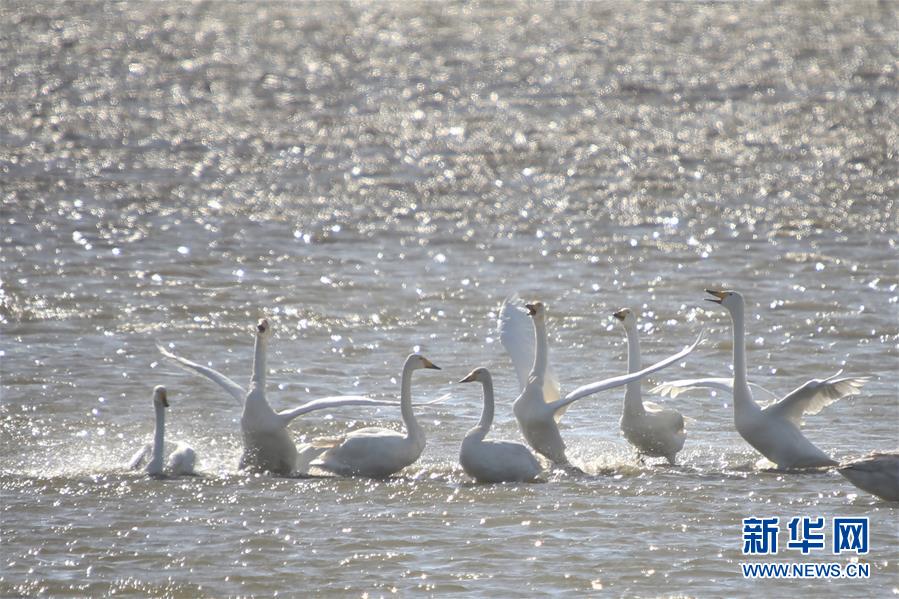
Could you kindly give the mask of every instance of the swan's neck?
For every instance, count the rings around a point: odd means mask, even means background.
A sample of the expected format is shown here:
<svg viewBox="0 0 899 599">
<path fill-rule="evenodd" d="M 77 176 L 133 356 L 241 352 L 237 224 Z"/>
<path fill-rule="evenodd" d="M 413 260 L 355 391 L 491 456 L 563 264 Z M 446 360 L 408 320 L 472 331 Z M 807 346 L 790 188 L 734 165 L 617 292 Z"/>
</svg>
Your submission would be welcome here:
<svg viewBox="0 0 899 599">
<path fill-rule="evenodd" d="M 744 389 L 748 390 L 745 345 L 744 311 L 742 306 L 736 306 L 731 312 L 731 316 L 733 324 L 733 354 L 734 384 L 735 398 L 737 389 Z"/>
<path fill-rule="evenodd" d="M 628 373 L 639 372 L 642 368 L 642 363 L 640 353 L 639 337 L 636 325 L 626 326 L 626 333 L 628 352 Z M 627 384 L 625 398 L 625 411 L 632 414 L 643 414 L 645 411 L 642 403 L 641 390 L 641 380 L 636 380 Z"/>
<path fill-rule="evenodd" d="M 165 408 L 161 403 L 155 402 L 155 422 L 154 437 L 151 462 L 147 465 L 147 471 L 154 474 L 162 471 L 164 455 L 164 439 L 165 417 Z"/>
<path fill-rule="evenodd" d="M 251 380 L 251 386 L 265 386 L 266 355 L 267 350 L 265 338 L 261 335 L 257 335 L 255 343 L 254 353 L 253 372 Z"/>
<path fill-rule="evenodd" d="M 543 377 L 547 366 L 548 356 L 548 348 L 545 321 L 543 317 L 533 318 L 535 333 L 535 358 L 531 373 L 531 376 Z"/>
<path fill-rule="evenodd" d="M 419 438 L 424 434 L 416 419 L 412 409 L 411 384 L 412 374 L 415 369 L 411 361 L 407 361 L 404 366 L 401 383 L 401 409 L 402 417 L 407 429 L 407 436 L 410 438 Z"/>
<path fill-rule="evenodd" d="M 730 312 L 733 324 L 733 365 L 734 373 L 733 386 L 734 408 L 735 412 L 754 412 L 761 409 L 753 399 L 748 383 L 746 360 L 744 321 L 744 311 L 742 305 L 738 305 Z"/>
<path fill-rule="evenodd" d="M 488 373 L 482 381 L 483 387 L 483 407 L 480 419 L 477 426 L 468 434 L 483 441 L 491 428 L 494 417 L 494 394 L 492 378 Z"/>
</svg>

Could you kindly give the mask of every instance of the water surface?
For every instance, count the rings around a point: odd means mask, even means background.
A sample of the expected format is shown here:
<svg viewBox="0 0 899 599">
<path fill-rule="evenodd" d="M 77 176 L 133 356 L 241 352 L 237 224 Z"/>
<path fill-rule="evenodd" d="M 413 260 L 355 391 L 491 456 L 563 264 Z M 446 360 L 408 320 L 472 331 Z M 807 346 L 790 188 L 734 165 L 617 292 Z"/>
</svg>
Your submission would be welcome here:
<svg viewBox="0 0 899 599">
<path fill-rule="evenodd" d="M 471 485 L 457 465 L 458 444 L 481 410 L 478 388 L 451 384 L 477 365 L 490 367 L 497 386 L 496 437 L 519 438 L 510 405 L 518 390 L 493 325 L 501 299 L 514 291 L 548 303 L 553 362 L 566 390 L 626 370 L 623 336 L 609 316 L 623 305 L 639 310 L 645 360 L 677 351 L 705 327 L 710 341 L 664 377 L 729 374 L 730 324 L 725 312 L 701 301 L 703 287 L 727 285 L 747 296 L 750 379 L 781 393 L 838 370 L 873 376 L 861 395 L 834 404 L 804 425 L 810 439 L 839 459 L 895 447 L 899 420 L 896 379 L 899 333 L 897 241 L 897 17 L 895 4 L 564 4 L 4 3 L 0 8 L 0 192 L 2 216 L 0 467 L 3 542 L 0 594 L 182 596 L 427 593 L 474 595 L 592 593 L 616 596 L 794 594 L 800 586 L 822 595 L 869 597 L 899 592 L 897 508 L 857 490 L 835 473 L 792 475 L 757 470 L 756 455 L 733 429 L 730 398 L 699 393 L 664 402 L 690 417 L 681 466 L 639 465 L 617 430 L 623 392 L 612 391 L 571 408 L 562 422 L 571 457 L 589 476 L 550 475 L 543 485 Z M 250 372 L 254 321 L 264 314 L 271 319 L 270 398 L 277 408 L 339 392 L 395 398 L 404 355 L 419 350 L 445 370 L 415 373 L 414 394 L 423 401 L 451 393 L 451 400 L 419 414 L 430 441 L 420 461 L 392 480 L 285 479 L 239 473 L 239 408 L 219 390 L 159 360 L 157 341 L 245 382 Z M 821 583 L 742 580 L 741 518 L 752 516 L 868 516 L 871 520 L 871 580 Z M 197 449 L 203 477 L 156 481 L 122 471 L 122 463 L 152 433 L 151 389 L 159 383 L 170 388 L 169 435 Z M 298 440 L 370 425 L 399 426 L 397 409 L 311 414 L 290 427 Z M 777 561 L 847 562 L 846 555 L 781 553 Z"/>
</svg>

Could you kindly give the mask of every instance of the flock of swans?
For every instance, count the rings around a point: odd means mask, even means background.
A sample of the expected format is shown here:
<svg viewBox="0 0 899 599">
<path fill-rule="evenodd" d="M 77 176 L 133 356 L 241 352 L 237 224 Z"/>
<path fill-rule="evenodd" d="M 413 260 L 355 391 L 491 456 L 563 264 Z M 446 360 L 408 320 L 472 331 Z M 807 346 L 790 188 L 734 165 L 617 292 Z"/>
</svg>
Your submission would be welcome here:
<svg viewBox="0 0 899 599">
<path fill-rule="evenodd" d="M 540 301 L 524 304 L 514 296 L 503 303 L 498 320 L 500 340 L 513 362 L 521 390 L 512 408 L 526 445 L 512 441 L 487 440 L 496 410 L 491 373 L 485 368 L 476 368 L 459 383 L 480 382 L 483 388 L 483 410 L 478 424 L 467 432 L 461 444 L 459 461 L 466 475 L 481 483 L 540 481 L 545 466 L 535 453 L 563 472 L 582 472 L 568 460 L 558 422 L 573 402 L 622 385 L 626 388 L 620 426 L 623 436 L 635 449 L 640 464 L 647 457 L 663 457 L 673 466 L 687 439 L 683 415 L 672 409 L 662 408 L 642 399 L 640 380 L 683 359 L 702 342 L 703 334 L 681 351 L 643 369 L 635 313 L 625 308 L 612 315 L 623 327 L 627 344 L 627 374 L 580 386 L 562 397 L 560 384 L 549 363 L 545 305 Z M 262 318 L 256 328 L 252 376 L 247 390 L 221 373 L 159 347 L 161 353 L 176 364 L 215 383 L 242 405 L 241 424 L 243 447 L 239 469 L 281 475 L 304 475 L 313 469 L 336 476 L 387 477 L 418 461 L 425 447 L 427 438 L 412 409 L 412 373 L 422 369 L 440 369 L 419 353 L 408 356 L 403 367 L 399 402 L 358 396 L 334 396 L 310 401 L 293 409 L 274 411 L 265 393 L 267 345 L 272 333 L 271 323 Z M 858 393 L 869 377 L 840 377 L 841 372 L 824 379 L 813 379 L 763 408 L 753 399 L 752 388 L 764 390 L 748 381 L 744 337 L 744 299 L 737 291 L 708 290 L 710 300 L 728 311 L 733 326 L 733 376 L 675 380 L 659 384 L 652 392 L 671 397 L 701 388 L 733 393 L 735 428 L 745 441 L 781 471 L 834 467 L 856 486 L 883 499 L 899 501 L 899 453 L 876 453 L 841 465 L 805 438 L 800 429 L 802 415 L 817 413 L 834 401 Z M 287 428 L 295 418 L 318 410 L 357 406 L 396 406 L 400 407 L 405 433 L 383 428 L 365 428 L 334 437 L 322 437 L 297 447 Z M 170 445 L 170 458 L 165 462 L 165 410 L 169 406 L 166 388 L 157 386 L 153 396 L 156 418 L 153 443 L 138 450 L 128 467 L 155 476 L 194 474 L 196 452 L 182 443 Z"/>
</svg>

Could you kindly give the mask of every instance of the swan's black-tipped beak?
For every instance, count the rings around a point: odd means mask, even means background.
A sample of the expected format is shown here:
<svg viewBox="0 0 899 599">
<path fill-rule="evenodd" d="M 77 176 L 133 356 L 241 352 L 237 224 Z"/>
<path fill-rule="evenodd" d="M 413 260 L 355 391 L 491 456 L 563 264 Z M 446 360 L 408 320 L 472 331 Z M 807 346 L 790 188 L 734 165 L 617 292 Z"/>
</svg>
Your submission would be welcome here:
<svg viewBox="0 0 899 599">
<path fill-rule="evenodd" d="M 424 365 L 425 368 L 437 370 L 441 370 L 442 369 L 431 362 L 431 361 L 426 358 L 422 358 Z"/>
<path fill-rule="evenodd" d="M 472 371 L 464 378 L 457 382 L 459 383 L 464 383 L 475 382 L 476 380 L 476 371 Z"/>
<path fill-rule="evenodd" d="M 257 331 L 260 333 L 265 333 L 269 326 L 267 319 L 262 319 L 258 322 L 257 327 Z"/>
<path fill-rule="evenodd" d="M 715 303 L 720 304 L 726 296 L 726 291 L 706 289 L 705 292 L 714 296 L 714 298 L 705 298 L 704 297 L 705 301 L 709 301 Z"/>
<path fill-rule="evenodd" d="M 537 312 L 536 307 L 534 304 L 525 304 L 525 308 L 527 309 L 530 316 L 534 316 Z"/>
<path fill-rule="evenodd" d="M 626 309 L 622 309 L 612 314 L 614 315 L 612 316 L 620 321 L 624 321 L 627 314 L 628 314 L 628 310 Z"/>
<path fill-rule="evenodd" d="M 158 401 L 164 407 L 169 407 L 167 396 L 167 389 L 161 385 L 157 385 L 154 389 L 154 401 Z"/>
</svg>

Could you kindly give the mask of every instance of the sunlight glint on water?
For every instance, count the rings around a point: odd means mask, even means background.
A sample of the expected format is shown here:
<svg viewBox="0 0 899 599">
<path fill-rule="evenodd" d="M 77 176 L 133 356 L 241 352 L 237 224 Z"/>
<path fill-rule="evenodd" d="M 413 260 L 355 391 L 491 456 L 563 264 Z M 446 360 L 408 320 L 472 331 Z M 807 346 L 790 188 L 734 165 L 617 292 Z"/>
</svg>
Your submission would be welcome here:
<svg viewBox="0 0 899 599">
<path fill-rule="evenodd" d="M 839 459 L 895 446 L 899 411 L 896 391 L 899 264 L 896 258 L 897 107 L 895 6 L 889 3 L 816 6 L 637 4 L 624 11 L 614 4 L 401 6 L 268 3 L 42 5 L 14 2 L 0 6 L 0 37 L 16 49 L 4 53 L 0 124 L 2 382 L 0 467 L 3 550 L 0 594 L 207 596 L 431 591 L 483 595 L 601 591 L 624 596 L 746 594 L 740 572 L 740 520 L 748 516 L 869 516 L 872 530 L 872 580 L 835 582 L 814 592 L 867 598 L 899 588 L 897 509 L 857 490 L 834 473 L 791 475 L 754 470 L 758 457 L 733 430 L 731 398 L 699 393 L 667 401 L 690 418 L 680 467 L 640 466 L 617 430 L 623 389 L 569 409 L 562 427 L 571 458 L 590 474 L 582 479 L 552 473 L 545 485 L 471 485 L 457 465 L 458 443 L 481 412 L 479 389 L 451 384 L 479 364 L 491 368 L 498 392 L 495 438 L 519 438 L 511 410 L 515 377 L 493 326 L 501 299 L 513 291 L 548 303 L 552 361 L 566 389 L 626 370 L 624 338 L 609 316 L 623 305 L 640 312 L 644 359 L 662 358 L 706 330 L 709 342 L 665 377 L 730 374 L 730 323 L 725 313 L 701 301 L 704 286 L 734 286 L 746 295 L 750 378 L 782 394 L 813 376 L 872 374 L 861 395 L 841 401 L 805 423 L 808 438 Z M 429 441 L 421 460 L 392 480 L 282 479 L 238 473 L 240 410 L 230 398 L 160 359 L 156 342 L 245 382 L 250 374 L 254 321 L 264 314 L 273 322 L 269 395 L 276 408 L 335 393 L 395 398 L 404 355 L 419 350 L 445 370 L 415 380 L 416 399 L 453 398 L 419 413 Z M 169 388 L 168 435 L 196 448 L 203 477 L 159 481 L 122 471 L 122 464 L 153 432 L 152 387 Z M 291 425 L 298 441 L 370 425 L 399 426 L 398 410 L 379 409 L 310 414 Z M 752 591 L 776 596 L 789 586 L 755 580 Z"/>
</svg>

